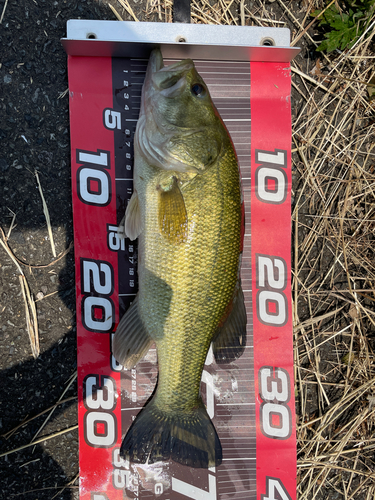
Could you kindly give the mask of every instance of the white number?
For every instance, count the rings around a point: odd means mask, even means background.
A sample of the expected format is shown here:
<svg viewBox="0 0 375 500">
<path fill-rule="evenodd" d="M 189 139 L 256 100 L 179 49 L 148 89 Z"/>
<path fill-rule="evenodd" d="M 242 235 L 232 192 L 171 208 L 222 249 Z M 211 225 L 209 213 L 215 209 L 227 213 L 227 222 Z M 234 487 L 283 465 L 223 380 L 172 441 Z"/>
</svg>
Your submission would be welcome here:
<svg viewBox="0 0 375 500">
<path fill-rule="evenodd" d="M 114 306 L 112 301 L 109 297 L 113 291 L 113 271 L 111 267 L 108 263 L 99 261 L 97 262 L 85 259 L 81 259 L 82 265 L 81 273 L 82 285 L 82 293 L 91 295 L 85 295 L 82 300 L 82 317 L 85 328 L 92 331 L 108 332 L 112 329 L 114 322 L 113 323 Z M 96 318 L 95 315 L 96 309 L 100 311 L 100 317 Z M 107 297 L 99 296 L 95 294 L 106 295 Z"/>
<path fill-rule="evenodd" d="M 88 164 L 86 163 L 93 164 L 100 166 L 108 167 L 108 153 L 102 151 L 98 153 L 87 152 L 78 150 L 78 162 Z"/>
<path fill-rule="evenodd" d="M 287 373 L 283 370 L 279 368 L 275 368 L 275 378 L 273 378 L 272 369 L 269 367 L 262 367 L 260 370 L 261 394 L 262 398 L 269 401 L 286 402 L 290 399 L 289 388 L 289 381 Z M 270 390 L 267 388 L 270 387 Z"/>
<path fill-rule="evenodd" d="M 263 367 L 259 370 L 259 388 L 260 396 L 263 402 L 260 406 L 260 416 L 262 432 L 268 437 L 279 439 L 287 439 L 291 433 L 291 411 L 287 404 L 290 399 L 290 387 L 289 376 L 287 372 L 281 368 Z"/>
<path fill-rule="evenodd" d="M 274 289 L 284 289 L 286 285 L 286 266 L 285 262 L 281 259 L 276 257 L 271 259 L 269 256 L 257 254 L 258 286 L 259 288 L 263 288 L 267 286 L 267 284 Z"/>
<path fill-rule="evenodd" d="M 119 448 L 115 448 L 113 454 L 113 465 L 115 465 L 117 467 L 124 467 L 128 469 L 128 465 L 127 461 L 123 459 L 120 455 L 120 450 Z"/>
<path fill-rule="evenodd" d="M 280 292 L 276 292 L 267 290 L 263 290 L 258 292 L 257 299 L 259 318 L 262 323 L 268 324 L 276 326 L 282 326 L 286 323 L 287 317 L 286 313 L 287 309 L 287 300 L 284 294 Z M 276 312 L 270 312 L 269 307 L 270 302 L 275 304 Z"/>
<path fill-rule="evenodd" d="M 262 165 L 256 169 L 255 176 L 255 185 L 256 195 L 259 200 L 266 203 L 279 204 L 283 203 L 285 201 L 287 194 L 287 176 L 284 169 L 286 166 L 286 152 L 284 151 L 269 152 L 256 150 L 256 163 L 261 163 Z"/>
<path fill-rule="evenodd" d="M 88 410 L 84 417 L 84 431 L 86 442 L 90 445 L 96 447 L 109 447 L 113 446 L 117 438 L 117 423 L 116 418 L 112 411 L 116 406 L 116 386 L 114 380 L 108 376 L 93 374 L 95 375 L 89 375 L 85 378 L 83 383 L 84 401 L 84 405 Z"/>
<path fill-rule="evenodd" d="M 129 469 L 129 462 L 125 460 L 120 456 L 120 451 L 118 447 L 113 450 L 112 462 L 115 468 L 113 471 L 113 484 L 116 489 L 123 489 L 128 486 L 130 481 L 131 473 Z"/>
<path fill-rule="evenodd" d="M 267 163 L 276 164 L 285 167 L 285 152 L 281 151 L 276 152 L 278 153 L 273 153 L 261 151 L 257 151 L 256 163 Z"/>
<path fill-rule="evenodd" d="M 286 296 L 283 292 L 287 284 L 287 269 L 285 261 L 279 257 L 267 256 L 269 255 L 256 254 L 256 286 L 259 290 L 256 296 L 257 312 L 259 321 L 264 324 L 278 327 L 283 326 L 288 322 L 288 302 Z M 270 309 L 273 304 L 273 310 Z"/>
<path fill-rule="evenodd" d="M 125 238 L 121 237 L 120 236 L 118 232 L 118 226 L 109 225 L 107 228 L 108 236 L 108 245 L 111 251 L 125 250 Z"/>
<path fill-rule="evenodd" d="M 114 469 L 113 474 L 113 483 L 115 488 L 122 489 L 128 486 L 130 477 L 130 471 L 125 470 L 121 469 Z"/>
<path fill-rule="evenodd" d="M 88 408 L 94 410 L 100 409 L 111 410 L 115 407 L 115 386 L 113 381 L 110 377 L 102 376 L 101 381 L 101 386 L 99 389 L 98 379 L 98 375 L 91 375 L 86 378 L 85 385 L 85 403 Z"/>
<path fill-rule="evenodd" d="M 290 411 L 288 407 L 273 403 L 265 403 L 261 408 L 261 418 L 263 426 L 263 431 L 267 436 L 280 439 L 284 439 L 289 437 L 290 433 Z M 273 421 L 274 415 L 278 420 L 278 424 Z"/>
<path fill-rule="evenodd" d="M 154 488 L 155 494 L 162 494 L 163 492 L 163 483 L 156 483 Z"/>
<path fill-rule="evenodd" d="M 111 293 L 112 289 L 112 276 L 111 269 L 109 265 L 103 262 L 98 265 L 97 263 L 93 261 L 83 260 L 83 290 L 86 294 L 92 291 L 91 282 L 90 277 L 92 272 L 94 291 L 101 294 L 107 295 Z M 105 280 L 101 279 L 100 273 L 102 273 L 102 277 Z M 104 282 L 102 285 L 101 281 Z"/>
<path fill-rule="evenodd" d="M 261 500 L 292 500 L 289 494 L 286 490 L 282 482 L 277 478 L 266 477 L 266 494 L 261 494 Z M 277 492 L 277 497 L 276 495 Z"/>
<path fill-rule="evenodd" d="M 209 474 L 208 476 L 209 482 L 209 486 L 208 491 L 198 488 L 190 484 L 180 480 L 172 477 L 172 490 L 195 500 L 216 500 L 216 480 L 214 476 Z"/>
<path fill-rule="evenodd" d="M 111 197 L 110 180 L 110 176 L 103 168 L 110 168 L 109 161 L 109 153 L 105 151 L 98 151 L 97 153 L 84 151 L 77 149 L 77 162 L 84 164 L 77 170 L 77 190 L 80 200 L 87 204 L 103 206 L 107 205 L 110 201 Z M 92 167 L 91 165 L 96 165 L 96 167 Z"/>
<path fill-rule="evenodd" d="M 98 447 L 112 447 L 116 441 L 116 421 L 114 415 L 111 413 L 93 411 L 85 413 L 85 428 L 86 438 L 90 445 Z M 98 424 L 104 424 L 105 433 L 101 433 L 97 430 Z"/>
<path fill-rule="evenodd" d="M 104 112 L 104 124 L 106 128 L 110 129 L 114 129 L 116 128 L 120 130 L 121 128 L 121 113 L 119 112 L 114 111 L 110 109 L 105 109 Z"/>
<path fill-rule="evenodd" d="M 111 330 L 113 323 L 113 309 L 112 302 L 108 299 L 103 297 L 87 296 L 83 298 L 82 306 L 84 313 L 83 317 L 84 323 L 86 328 L 90 330 L 103 332 L 107 332 Z M 102 309 L 102 316 L 100 319 L 96 319 L 94 315 L 96 309 Z"/>
<path fill-rule="evenodd" d="M 285 172 L 279 169 L 266 167 L 261 167 L 257 172 L 257 192 L 260 199 L 265 202 L 278 204 L 282 203 L 285 199 L 286 188 L 287 188 L 286 184 L 287 180 Z M 270 188 L 269 184 L 271 179 L 275 184 L 274 190 Z"/>
<path fill-rule="evenodd" d="M 78 186 L 81 199 L 87 204 L 104 205 L 108 204 L 110 200 L 110 182 L 108 174 L 104 171 L 97 169 L 86 167 L 84 167 L 79 170 Z M 95 192 L 89 187 L 92 181 L 97 181 L 97 189 Z"/>
</svg>

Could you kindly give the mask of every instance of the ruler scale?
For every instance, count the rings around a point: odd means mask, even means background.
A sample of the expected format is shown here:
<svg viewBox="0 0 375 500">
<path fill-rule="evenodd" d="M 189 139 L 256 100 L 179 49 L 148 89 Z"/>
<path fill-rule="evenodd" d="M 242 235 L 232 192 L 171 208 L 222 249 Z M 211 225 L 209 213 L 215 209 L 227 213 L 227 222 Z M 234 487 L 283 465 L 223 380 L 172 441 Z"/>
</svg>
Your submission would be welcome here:
<svg viewBox="0 0 375 500">
<path fill-rule="evenodd" d="M 245 231 L 241 275 L 248 319 L 246 347 L 242 356 L 232 364 L 217 366 L 210 351 L 203 372 L 201 388 L 203 398 L 219 435 L 223 449 L 223 464 L 209 470 L 188 468 L 172 461 L 145 465 L 128 463 L 119 456 L 120 442 L 136 416 L 153 392 L 157 379 L 157 354 L 154 346 L 132 370 L 124 370 L 111 355 L 111 342 L 119 320 L 134 299 L 137 289 L 137 243 L 118 238 L 117 230 L 133 190 L 134 138 L 149 47 L 134 49 L 135 57 L 87 56 L 91 49 L 84 43 L 83 56 L 77 55 L 72 34 L 65 43 L 68 54 L 70 99 L 73 209 L 76 259 L 80 464 L 80 500 L 155 499 L 165 500 L 202 499 L 292 500 L 296 497 L 296 454 L 293 388 L 293 361 L 290 296 L 290 84 L 289 53 L 279 62 L 258 62 L 251 59 L 235 60 L 195 58 L 196 68 L 209 88 L 212 98 L 230 133 L 238 156 L 245 207 Z M 168 53 L 171 49 L 161 44 L 166 65 L 187 56 Z M 107 51 L 104 39 L 95 46 Z M 90 32 L 101 31 L 96 23 Z"/>
</svg>

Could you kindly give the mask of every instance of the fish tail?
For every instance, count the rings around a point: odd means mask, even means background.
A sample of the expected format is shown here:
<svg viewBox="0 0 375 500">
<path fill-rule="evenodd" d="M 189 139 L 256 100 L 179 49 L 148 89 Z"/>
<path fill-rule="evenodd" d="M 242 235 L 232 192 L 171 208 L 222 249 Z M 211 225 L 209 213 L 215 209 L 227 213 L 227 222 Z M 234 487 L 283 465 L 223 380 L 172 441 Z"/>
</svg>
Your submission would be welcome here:
<svg viewBox="0 0 375 500">
<path fill-rule="evenodd" d="M 222 450 L 219 438 L 212 422 L 201 399 L 195 408 L 188 413 L 184 412 L 167 413 L 162 409 L 158 408 L 153 398 L 139 413 L 127 433 L 123 441 L 120 453 L 122 457 L 134 463 L 154 463 L 160 461 L 166 461 L 170 459 L 187 466 L 199 468 L 206 468 L 220 465 L 222 460 Z"/>
</svg>

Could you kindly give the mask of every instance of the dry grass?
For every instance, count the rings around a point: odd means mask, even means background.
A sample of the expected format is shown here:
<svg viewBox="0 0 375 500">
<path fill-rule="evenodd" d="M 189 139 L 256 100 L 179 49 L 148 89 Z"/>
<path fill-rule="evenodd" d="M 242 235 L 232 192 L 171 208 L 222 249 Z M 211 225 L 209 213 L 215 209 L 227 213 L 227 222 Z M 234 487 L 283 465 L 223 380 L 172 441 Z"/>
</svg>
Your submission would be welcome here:
<svg viewBox="0 0 375 500">
<path fill-rule="evenodd" d="M 60 254 L 54 261 L 44 265 L 32 265 L 21 260 L 14 254 L 8 243 L 9 238 L 16 218 L 16 214 L 12 212 L 13 216 L 9 229 L 6 235 L 0 226 L 0 244 L 15 265 L 19 274 L 19 279 L 25 311 L 26 327 L 30 342 L 31 349 L 34 359 L 38 358 L 40 353 L 39 342 L 39 335 L 37 315 L 36 302 L 57 292 L 51 293 L 46 296 L 36 300 L 31 291 L 27 280 L 21 266 L 26 266 L 31 274 L 32 269 L 40 269 L 50 267 L 69 253 L 73 246 L 73 242 L 71 242 L 67 249 Z M 50 239 L 55 258 L 56 256 L 52 236 L 52 230 L 49 218 L 48 209 L 44 198 L 38 178 L 38 183 L 43 203 L 44 211 L 47 221 L 48 231 L 50 235 Z"/>
<path fill-rule="evenodd" d="M 326 56 L 308 68 L 314 79 L 325 87 L 311 84 L 311 79 L 302 78 L 293 83 L 303 103 L 294 119 L 293 132 L 294 151 L 293 160 L 297 181 L 294 187 L 295 204 L 293 212 L 294 234 L 294 260 L 293 281 L 296 391 L 299 422 L 297 429 L 298 443 L 299 499 L 324 498 L 325 492 L 335 490 L 346 499 L 373 498 L 375 493 L 374 432 L 375 417 L 374 396 L 375 369 L 373 356 L 375 325 L 375 270 L 374 266 L 375 194 L 374 101 L 369 100 L 367 84 L 374 76 L 373 54 L 369 49 L 374 33 L 369 38 L 361 40 L 348 52 Z"/>
<path fill-rule="evenodd" d="M 298 58 L 292 62 L 294 96 L 293 113 L 293 219 L 294 231 L 292 272 L 298 455 L 298 495 L 300 500 L 325 498 L 368 499 L 375 497 L 375 465 L 374 461 L 375 439 L 375 370 L 373 354 L 375 331 L 375 143 L 374 138 L 375 100 L 368 99 L 375 81 L 374 53 L 370 49 L 375 33 L 373 18 L 366 37 L 362 37 L 351 50 L 343 53 L 321 54 L 320 60 L 314 61 Z M 328 3 L 318 0 L 305 0 L 300 2 L 302 9 L 294 2 L 278 0 L 267 4 L 260 0 L 251 3 L 240 0 L 192 0 L 192 23 L 268 26 L 283 26 L 287 20 L 293 24 L 293 46 L 304 42 L 310 46 L 317 45 L 311 35 L 311 10 L 325 7 Z M 172 0 L 148 0 L 146 18 L 157 14 L 159 21 L 172 22 Z"/>
</svg>

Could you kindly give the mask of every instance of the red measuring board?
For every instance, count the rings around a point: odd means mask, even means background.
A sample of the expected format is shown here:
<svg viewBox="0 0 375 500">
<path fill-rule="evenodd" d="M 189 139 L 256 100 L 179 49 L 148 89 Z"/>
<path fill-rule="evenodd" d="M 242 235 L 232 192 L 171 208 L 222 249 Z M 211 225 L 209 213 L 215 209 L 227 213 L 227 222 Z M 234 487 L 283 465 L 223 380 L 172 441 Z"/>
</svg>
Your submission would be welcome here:
<svg viewBox="0 0 375 500">
<path fill-rule="evenodd" d="M 296 498 L 296 455 L 291 304 L 290 293 L 290 241 L 291 235 L 290 202 L 291 173 L 290 150 L 291 139 L 290 76 L 289 63 L 222 61 L 195 61 L 196 67 L 206 83 L 213 99 L 231 135 L 239 160 L 245 204 L 245 232 L 241 274 L 248 317 L 246 349 L 243 355 L 232 364 L 218 366 L 209 352 L 202 378 L 202 395 L 222 443 L 224 461 L 218 468 L 194 469 L 171 462 L 137 465 L 125 461 L 118 455 L 122 437 L 155 388 L 158 373 L 155 347 L 131 370 L 124 370 L 111 355 L 111 342 L 120 318 L 137 293 L 137 243 L 118 238 L 117 228 L 132 193 L 133 143 L 147 61 L 143 59 L 68 56 L 70 100 L 73 205 L 77 298 L 80 477 L 80 500 L 154 499 L 175 500 L 190 498 L 198 500 L 233 499 L 285 500 Z"/>
</svg>

